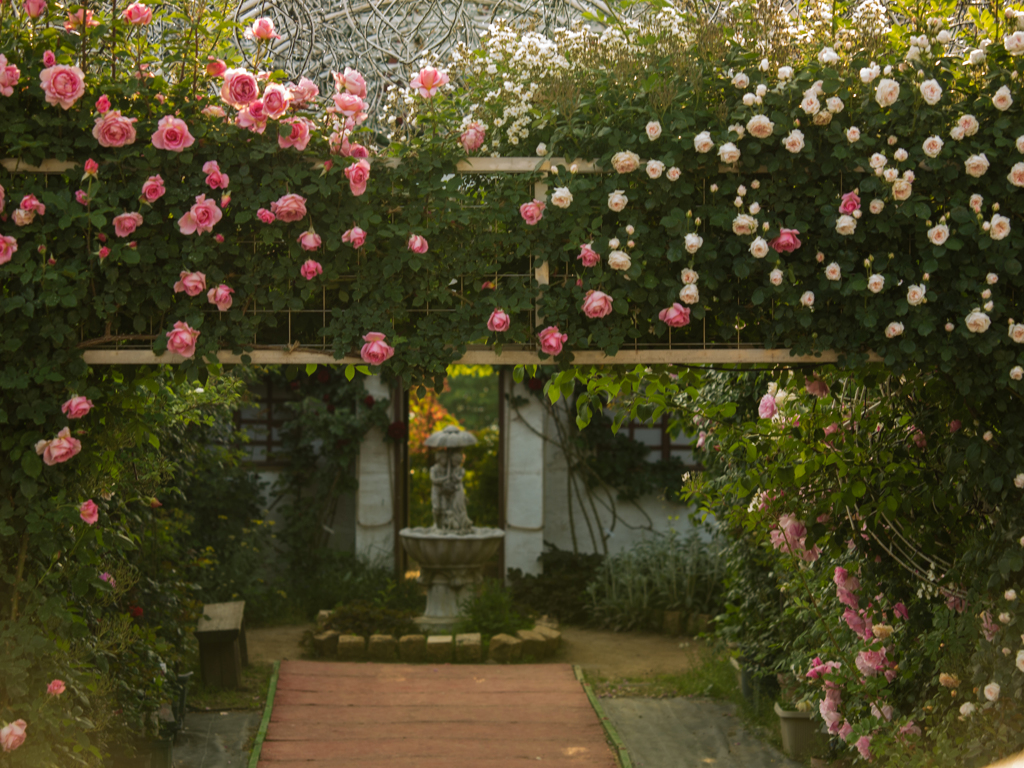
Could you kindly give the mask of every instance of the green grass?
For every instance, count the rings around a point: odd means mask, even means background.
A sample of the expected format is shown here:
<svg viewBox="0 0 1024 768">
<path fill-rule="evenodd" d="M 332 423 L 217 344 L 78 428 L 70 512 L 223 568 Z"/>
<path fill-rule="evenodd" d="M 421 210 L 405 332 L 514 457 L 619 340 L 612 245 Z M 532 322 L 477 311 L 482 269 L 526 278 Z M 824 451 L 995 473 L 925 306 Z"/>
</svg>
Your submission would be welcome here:
<svg viewBox="0 0 1024 768">
<path fill-rule="evenodd" d="M 193 711 L 262 710 L 265 706 L 269 684 L 273 669 L 273 663 L 256 663 L 242 669 L 242 686 L 236 690 L 207 687 L 202 683 L 198 669 L 193 677 L 194 682 L 189 686 L 188 699 L 188 708 Z"/>
</svg>

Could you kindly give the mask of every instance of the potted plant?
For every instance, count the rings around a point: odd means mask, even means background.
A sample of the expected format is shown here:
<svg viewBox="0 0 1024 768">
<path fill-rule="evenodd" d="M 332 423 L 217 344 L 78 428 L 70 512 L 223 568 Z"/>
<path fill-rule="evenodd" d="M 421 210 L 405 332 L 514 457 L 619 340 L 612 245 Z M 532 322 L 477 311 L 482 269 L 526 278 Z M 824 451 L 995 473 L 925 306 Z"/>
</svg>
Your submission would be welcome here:
<svg viewBox="0 0 1024 768">
<path fill-rule="evenodd" d="M 828 750 L 828 738 L 820 729 L 820 723 L 811 718 L 814 712 L 813 704 L 807 700 L 801 700 L 791 709 L 783 709 L 779 702 L 774 703 L 774 709 L 779 718 L 784 753 L 796 760 L 801 760 L 822 755 Z"/>
</svg>

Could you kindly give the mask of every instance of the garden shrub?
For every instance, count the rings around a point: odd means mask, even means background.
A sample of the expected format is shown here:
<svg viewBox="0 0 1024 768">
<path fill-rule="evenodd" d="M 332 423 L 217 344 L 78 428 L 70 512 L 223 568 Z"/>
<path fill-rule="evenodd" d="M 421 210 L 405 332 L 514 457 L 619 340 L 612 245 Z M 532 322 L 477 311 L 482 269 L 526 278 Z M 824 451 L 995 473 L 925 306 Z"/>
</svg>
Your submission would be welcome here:
<svg viewBox="0 0 1024 768">
<path fill-rule="evenodd" d="M 536 615 L 547 615 L 565 623 L 584 623 L 589 616 L 590 602 L 586 588 L 595 577 L 605 556 L 599 554 L 577 553 L 562 550 L 550 542 L 546 542 L 541 556 L 542 574 L 524 574 L 519 568 L 510 568 L 507 574 L 510 590 L 515 603 Z"/>
<path fill-rule="evenodd" d="M 460 607 L 460 617 L 455 632 L 478 632 L 487 638 L 503 633 L 515 636 L 518 630 L 531 628 L 534 623 L 517 609 L 512 593 L 498 579 L 488 579 L 483 582 L 476 593 L 464 601 Z"/>
</svg>

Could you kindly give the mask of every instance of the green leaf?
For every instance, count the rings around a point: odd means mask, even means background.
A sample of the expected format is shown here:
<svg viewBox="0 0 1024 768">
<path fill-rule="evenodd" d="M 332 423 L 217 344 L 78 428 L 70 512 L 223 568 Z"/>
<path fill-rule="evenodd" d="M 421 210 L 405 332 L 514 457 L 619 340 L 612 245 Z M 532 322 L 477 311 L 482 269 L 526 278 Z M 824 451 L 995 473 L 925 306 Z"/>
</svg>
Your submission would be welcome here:
<svg viewBox="0 0 1024 768">
<path fill-rule="evenodd" d="M 352 364 L 348 364 L 345 369 L 344 374 L 348 381 L 352 381 L 355 375 L 355 368 Z"/>
<path fill-rule="evenodd" d="M 856 480 L 851 484 L 850 489 L 854 497 L 859 498 L 863 497 L 866 493 L 867 489 L 866 485 L 861 480 Z"/>
<path fill-rule="evenodd" d="M 26 475 L 32 478 L 37 478 L 41 473 L 43 465 L 39 456 L 33 452 L 27 452 L 22 455 L 21 462 L 21 466 Z"/>
<path fill-rule="evenodd" d="M 315 373 L 317 369 L 317 363 L 309 363 L 305 365 L 305 370 L 307 377 L 311 377 Z"/>
</svg>

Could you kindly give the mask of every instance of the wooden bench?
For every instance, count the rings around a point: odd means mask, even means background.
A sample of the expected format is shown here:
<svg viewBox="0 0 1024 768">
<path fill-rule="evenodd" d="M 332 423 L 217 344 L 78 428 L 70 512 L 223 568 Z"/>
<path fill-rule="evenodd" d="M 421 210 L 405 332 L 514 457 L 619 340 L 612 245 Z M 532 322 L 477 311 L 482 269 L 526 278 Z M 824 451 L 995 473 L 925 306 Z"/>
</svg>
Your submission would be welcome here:
<svg viewBox="0 0 1024 768">
<path fill-rule="evenodd" d="M 244 623 L 244 601 L 206 604 L 195 632 L 199 644 L 201 672 L 204 684 L 210 687 L 219 687 L 235 689 L 241 687 L 241 668 L 248 665 L 247 650 Z"/>
</svg>

